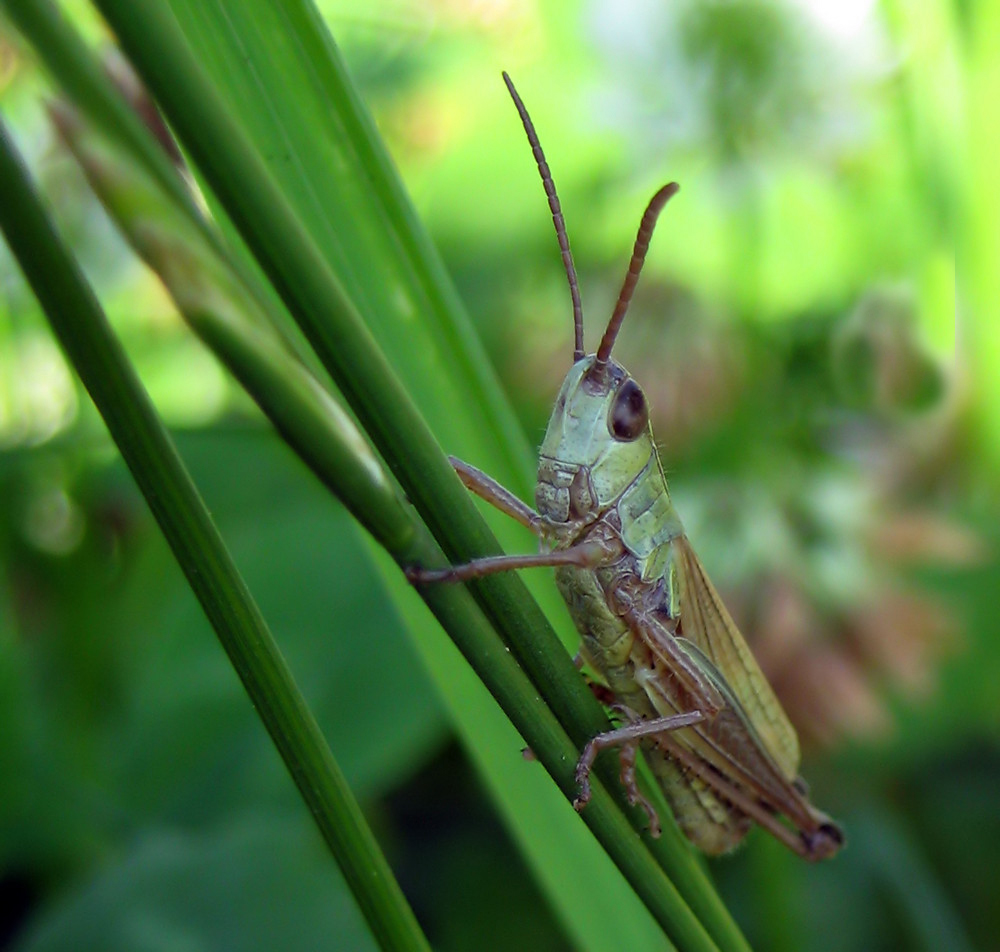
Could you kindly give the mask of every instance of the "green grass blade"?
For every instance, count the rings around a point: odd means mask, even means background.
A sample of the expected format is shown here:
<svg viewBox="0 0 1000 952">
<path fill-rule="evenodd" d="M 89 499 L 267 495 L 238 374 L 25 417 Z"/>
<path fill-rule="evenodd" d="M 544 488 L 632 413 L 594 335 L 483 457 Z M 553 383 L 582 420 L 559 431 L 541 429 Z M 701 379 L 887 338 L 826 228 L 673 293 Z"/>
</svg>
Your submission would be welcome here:
<svg viewBox="0 0 1000 952">
<path fill-rule="evenodd" d="M 494 550 L 495 545 L 443 458 L 407 393 L 396 385 L 395 378 L 339 279 L 335 276 L 233 119 L 233 106 L 222 102 L 176 33 L 172 19 L 154 4 L 137 6 L 106 0 L 99 5 L 166 111 L 171 122 L 335 378 L 363 424 L 452 559 Z M 518 579 L 494 578 L 476 588 L 494 622 L 503 626 L 511 642 L 531 666 L 536 683 L 546 684 L 562 721 L 573 729 L 577 742 L 599 729 L 605 718 L 569 664 L 567 656 L 552 636 L 542 637 L 548 625 L 527 599 Z M 686 851 L 675 851 L 671 861 L 722 934 L 733 941 L 734 929 Z"/>
<path fill-rule="evenodd" d="M 611 869 L 611 879 L 601 869 L 607 861 L 591 839 L 582 836 L 578 821 L 567 819 L 564 805 L 537 771 L 519 769 L 513 774 L 498 751 L 515 755 L 523 743 L 505 718 L 500 716 L 467 668 L 456 662 L 455 653 L 434 639 L 435 630 L 427 625 L 424 616 L 413 616 L 410 593 L 400 599 L 401 609 L 416 618 L 413 626 L 425 634 L 416 644 L 445 692 L 451 695 L 458 710 L 457 726 L 486 776 L 492 777 L 514 826 L 525 828 L 518 835 L 544 864 L 543 877 L 547 877 L 551 888 L 568 894 L 566 884 L 581 885 L 585 899 L 568 904 L 567 925 L 579 934 L 581 945 L 588 943 L 602 944 L 600 929 L 595 929 L 593 914 L 601 898 L 625 917 L 625 924 L 616 924 L 615 933 L 634 947 L 658 942 L 659 930 L 640 904 L 634 907 L 636 896 Z M 66 31 L 47 32 L 36 29 L 31 38 L 52 44 L 38 50 L 47 63 L 77 62 L 72 50 L 65 49 Z M 88 87 L 85 77 L 77 84 L 71 71 L 63 75 L 68 95 Z M 323 426 L 315 425 L 312 444 L 300 453 L 312 463 Z M 109 108 L 106 104 L 93 111 L 87 97 L 75 101 L 100 123 L 101 113 Z M 142 164 L 142 153 L 131 148 L 129 136 L 118 136 L 119 145 L 125 145 Z M 106 81 L 93 87 L 112 99 L 116 95 Z M 584 881 L 575 877 L 579 868 L 593 871 Z M 388 576 L 388 584 L 400 588 L 395 570 Z M 21 23 L 34 26 L 34 17 L 22 16 Z M 567 830 L 569 835 L 552 833 Z"/>
<path fill-rule="evenodd" d="M 27 2 L 4 0 L 2 7 L 10 19 L 39 52 L 56 81 L 65 88 L 72 90 L 74 102 L 100 128 L 113 135 L 125 144 L 175 200 L 194 212 L 194 205 L 189 190 L 184 186 L 163 149 L 148 133 L 137 115 L 121 96 L 112 94 L 109 78 L 73 27 L 69 19 L 49 0 L 34 0 Z"/>
<path fill-rule="evenodd" d="M 160 275 L 188 322 L 233 372 L 296 451 L 400 565 L 442 562 L 440 551 L 390 482 L 359 432 L 308 370 L 271 335 L 262 332 L 254 301 L 201 234 L 141 170 L 111 148 L 63 107 L 53 110 L 61 134 L 79 160 L 96 192 L 135 248 Z M 427 604 L 568 797 L 575 793 L 575 747 L 463 586 L 432 586 L 420 590 Z M 603 786 L 584 817 L 663 924 L 687 948 L 714 948 L 669 881 L 644 848 Z"/>
<path fill-rule="evenodd" d="M 312 3 L 300 0 L 278 3 L 255 0 L 239 3 L 168 0 L 198 62 L 268 168 L 288 204 L 347 293 L 407 390 L 426 414 L 432 430 L 442 445 L 474 453 L 482 466 L 523 494 L 532 492 L 533 447 L 529 447 L 436 252 L 413 209 L 372 120 L 352 84 L 335 45 Z"/>
</svg>

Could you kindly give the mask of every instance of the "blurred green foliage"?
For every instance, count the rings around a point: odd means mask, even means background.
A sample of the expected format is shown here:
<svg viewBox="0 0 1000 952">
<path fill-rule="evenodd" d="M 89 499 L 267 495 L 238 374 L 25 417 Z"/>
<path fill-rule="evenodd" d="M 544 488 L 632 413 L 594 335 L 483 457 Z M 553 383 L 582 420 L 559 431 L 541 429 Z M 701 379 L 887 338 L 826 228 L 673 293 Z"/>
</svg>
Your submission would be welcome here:
<svg viewBox="0 0 1000 952">
<path fill-rule="evenodd" d="M 961 169 L 948 140 L 960 120 L 961 10 L 947 3 L 808 5 L 737 0 L 666 5 L 555 0 L 546 4 L 438 5 L 321 5 L 534 443 L 572 349 L 568 301 L 541 189 L 498 71 L 508 69 L 532 113 L 559 187 L 580 274 L 590 342 L 604 328 L 645 198 L 667 178 L 684 189 L 665 214 L 617 353 L 649 392 L 678 509 L 810 747 L 804 769 L 818 802 L 847 826 L 850 847 L 831 864 L 807 869 L 762 834 L 711 870 L 755 948 L 809 950 L 991 948 L 1000 929 L 993 846 L 1000 838 L 994 795 L 1000 783 L 997 514 L 985 432 L 970 425 L 970 382 L 955 340 L 954 245 Z M 0 257 L 0 835 L 1 937 L 19 949 L 322 948 L 366 948 L 370 940 L 320 852 L 286 777 L 84 397 L 64 367 L 7 256 Z M 569 948 L 454 747 L 443 712 L 352 525 L 281 447 L 127 254 L 43 123 L 32 65 L 0 33 L 0 99 L 161 411 L 178 428 L 182 452 L 437 947 L 467 949 L 489 928 L 494 948 Z"/>
</svg>

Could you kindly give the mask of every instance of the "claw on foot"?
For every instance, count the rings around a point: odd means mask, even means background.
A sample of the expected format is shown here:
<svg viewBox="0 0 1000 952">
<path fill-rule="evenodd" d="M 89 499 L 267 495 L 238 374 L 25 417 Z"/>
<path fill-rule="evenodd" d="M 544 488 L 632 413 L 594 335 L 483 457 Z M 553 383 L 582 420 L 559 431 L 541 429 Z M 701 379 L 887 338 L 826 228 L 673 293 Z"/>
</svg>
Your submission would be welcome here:
<svg viewBox="0 0 1000 952">
<path fill-rule="evenodd" d="M 589 780 L 590 771 L 599 749 L 596 739 L 591 739 L 584 747 L 576 767 L 575 778 L 579 789 L 577 797 L 573 801 L 574 808 L 579 812 L 584 808 L 591 798 L 591 788 Z"/>
<path fill-rule="evenodd" d="M 452 580 L 454 573 L 454 569 L 426 569 L 415 565 L 405 566 L 404 572 L 405 576 L 410 583 L 416 586 L 445 582 Z"/>
<path fill-rule="evenodd" d="M 581 781 L 578 776 L 578 781 L 580 789 L 577 796 L 573 801 L 573 807 L 577 812 L 581 812 L 589 802 L 591 798 L 591 792 L 589 780 L 585 778 Z"/>
<path fill-rule="evenodd" d="M 631 806 L 641 806 L 648 819 L 650 836 L 657 839 L 661 834 L 661 827 L 657 812 L 650 801 L 645 797 L 639 789 L 636 780 L 636 758 L 638 748 L 636 744 L 626 744 L 621 748 L 619 756 L 621 767 L 621 781 L 626 793 L 628 801 Z"/>
</svg>

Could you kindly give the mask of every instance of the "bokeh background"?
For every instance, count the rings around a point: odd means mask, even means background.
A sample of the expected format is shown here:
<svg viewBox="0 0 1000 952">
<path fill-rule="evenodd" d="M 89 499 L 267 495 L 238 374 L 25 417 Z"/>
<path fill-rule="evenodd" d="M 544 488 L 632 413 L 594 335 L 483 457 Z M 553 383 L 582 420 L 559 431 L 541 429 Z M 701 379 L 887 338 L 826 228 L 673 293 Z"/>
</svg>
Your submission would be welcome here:
<svg viewBox="0 0 1000 952">
<path fill-rule="evenodd" d="M 850 847 L 833 862 L 809 869 L 759 831 L 737 855 L 710 864 L 722 894 L 756 948 L 816 950 L 996 948 L 1000 777 L 996 447 L 969 356 L 956 330 L 955 249 L 965 184 L 963 58 L 969 51 L 967 7 L 946 2 L 675 2 L 445 2 L 319 4 L 530 438 L 537 444 L 572 351 L 569 299 L 536 170 L 498 73 L 509 70 L 533 116 L 558 185 L 579 273 L 591 348 L 611 311 L 644 202 L 667 179 L 683 188 L 664 213 L 616 354 L 646 389 L 675 501 L 697 548 L 801 733 L 814 800 L 846 824 Z M 371 942 L 258 723 L 85 395 L 63 360 L 5 248 L 0 251 L 0 946 L 15 949 L 294 949 L 371 947 Z M 258 599 L 436 948 L 567 949 L 580 943 L 553 914 L 465 756 L 356 529 L 263 424 L 249 402 L 177 318 L 156 279 L 129 254 L 45 123 L 45 82 L 9 28 L 0 34 L 0 103 Z M 85 4 L 65 6 L 94 42 L 111 43 Z"/>
</svg>

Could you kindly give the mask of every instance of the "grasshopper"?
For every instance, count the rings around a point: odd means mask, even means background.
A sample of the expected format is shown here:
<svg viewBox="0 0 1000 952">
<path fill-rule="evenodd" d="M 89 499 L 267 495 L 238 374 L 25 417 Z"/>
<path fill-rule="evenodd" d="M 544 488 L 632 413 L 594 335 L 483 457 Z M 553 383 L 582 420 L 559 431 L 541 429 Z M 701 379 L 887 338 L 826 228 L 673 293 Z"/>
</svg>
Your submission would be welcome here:
<svg viewBox="0 0 1000 952">
<path fill-rule="evenodd" d="M 756 822 L 801 856 L 812 861 L 832 856 L 844 842 L 840 827 L 810 804 L 804 782 L 797 776 L 800 753 L 796 733 L 692 548 L 673 505 L 652 435 L 646 398 L 640 386 L 610 354 L 642 268 L 657 216 L 679 187 L 672 182 L 655 193 L 642 217 L 629 267 L 612 317 L 595 354 L 584 354 L 581 298 L 566 229 L 553 181 L 532 122 L 507 73 L 502 75 L 525 128 L 547 196 L 572 297 L 575 337 L 573 363 L 561 387 L 540 451 L 535 511 L 481 471 L 452 458 L 452 463 L 467 488 L 538 534 L 541 552 L 532 555 L 487 557 L 445 570 L 410 570 L 413 582 L 461 581 L 512 569 L 549 565 L 581 636 L 580 660 L 601 676 L 613 708 L 627 723 L 589 740 L 576 767 L 579 793 L 573 805 L 581 811 L 590 797 L 589 773 L 599 751 L 619 747 L 623 782 L 630 803 L 645 808 L 653 835 L 660 834 L 657 813 L 634 782 L 637 747 L 642 747 L 681 829 L 696 846 L 711 856 L 732 850 Z"/>
</svg>

